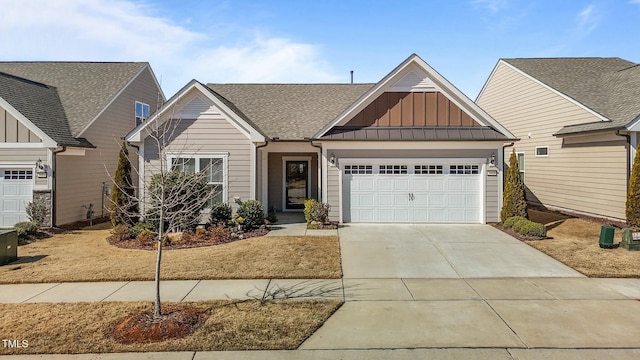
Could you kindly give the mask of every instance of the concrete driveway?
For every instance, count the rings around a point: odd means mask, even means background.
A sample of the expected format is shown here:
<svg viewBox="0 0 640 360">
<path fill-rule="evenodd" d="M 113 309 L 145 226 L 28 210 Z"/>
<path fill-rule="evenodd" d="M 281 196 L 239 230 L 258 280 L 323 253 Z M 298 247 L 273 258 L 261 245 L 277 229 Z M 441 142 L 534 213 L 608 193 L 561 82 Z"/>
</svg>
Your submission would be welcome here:
<svg viewBox="0 0 640 360">
<path fill-rule="evenodd" d="M 625 291 L 630 287 L 637 290 L 640 281 L 626 287 L 608 280 L 588 278 L 542 253 L 490 226 L 484 225 L 395 225 L 355 224 L 340 228 L 345 304 L 316 332 L 300 347 L 307 350 L 318 349 L 484 348 L 507 349 L 511 358 L 547 358 L 539 351 L 560 350 L 553 357 L 577 359 L 592 355 L 628 359 L 637 358 L 640 333 L 640 292 Z M 575 349 L 607 350 L 602 353 L 586 353 Z M 478 358 L 496 358 L 495 354 L 483 355 L 473 353 Z"/>
<path fill-rule="evenodd" d="M 350 224 L 339 229 L 344 275 L 344 279 L 387 278 L 488 278 L 511 277 L 582 277 L 581 274 L 514 238 L 488 225 L 376 224 Z"/>
</svg>

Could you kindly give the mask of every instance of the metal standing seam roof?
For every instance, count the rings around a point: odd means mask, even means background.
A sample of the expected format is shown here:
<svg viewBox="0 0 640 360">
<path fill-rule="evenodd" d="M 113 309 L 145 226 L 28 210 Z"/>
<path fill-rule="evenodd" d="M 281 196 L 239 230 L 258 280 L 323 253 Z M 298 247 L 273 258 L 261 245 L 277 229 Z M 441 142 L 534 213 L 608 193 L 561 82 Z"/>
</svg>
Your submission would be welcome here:
<svg viewBox="0 0 640 360">
<path fill-rule="evenodd" d="M 48 85 L 35 82 L 8 74 L 0 72 L 0 96 L 18 111 L 59 144 L 69 146 L 90 147 L 94 146 L 83 139 L 77 139 L 71 136 L 67 119 L 56 88 Z"/>
<path fill-rule="evenodd" d="M 375 84 L 207 84 L 208 88 L 228 102 L 232 109 L 251 123 L 256 125 L 259 131 L 271 138 L 277 137 L 281 140 L 299 140 L 312 137 L 326 125 L 368 91 Z"/>
<path fill-rule="evenodd" d="M 401 141 L 423 140 L 438 141 L 461 141 L 472 140 L 487 141 L 498 140 L 503 141 L 508 139 L 505 135 L 490 127 L 420 127 L 416 128 L 410 127 L 364 127 L 360 128 L 348 127 L 336 127 L 320 139 L 333 140 L 378 140 Z"/>
<path fill-rule="evenodd" d="M 149 63 L 143 62 L 0 62 L 0 71 L 36 82 L 55 87 L 64 110 L 70 132 L 70 136 L 75 137 L 79 136 L 81 131 L 105 108 L 124 86 Z M 42 130 L 48 134 L 53 129 L 45 126 Z"/>
<path fill-rule="evenodd" d="M 519 58 L 502 60 L 559 92 L 571 98 L 611 121 L 593 122 L 582 124 L 567 126 L 559 130 L 556 135 L 611 129 L 622 129 L 640 115 L 640 65 L 617 57 L 609 58 L 535 58 L 527 59 Z"/>
</svg>

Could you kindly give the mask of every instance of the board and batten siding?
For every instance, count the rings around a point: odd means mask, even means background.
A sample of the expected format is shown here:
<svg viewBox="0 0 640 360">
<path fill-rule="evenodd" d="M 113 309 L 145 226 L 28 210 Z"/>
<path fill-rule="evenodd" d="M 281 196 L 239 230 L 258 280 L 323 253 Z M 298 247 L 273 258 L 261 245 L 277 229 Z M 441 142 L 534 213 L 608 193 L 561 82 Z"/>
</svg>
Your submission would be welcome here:
<svg viewBox="0 0 640 360">
<path fill-rule="evenodd" d="M 234 127 L 227 118 L 215 118 L 180 119 L 175 132 L 176 136 L 172 139 L 169 145 L 162 150 L 165 154 L 171 153 L 176 154 L 182 153 L 185 157 L 192 154 L 223 153 L 228 154 L 228 196 L 226 200 L 234 209 L 238 206 L 234 201 L 234 196 L 244 200 L 250 199 L 251 167 L 251 152 L 254 151 L 254 146 L 247 136 Z M 160 162 L 158 156 L 159 150 L 151 137 L 147 137 L 144 144 L 145 164 L 145 178 L 149 181 L 153 174 L 158 172 Z"/>
<path fill-rule="evenodd" d="M 147 102 L 152 110 L 158 107 L 159 92 L 152 74 L 147 67 L 137 76 L 89 127 L 79 136 L 84 137 L 94 145 L 96 149 L 86 149 L 84 156 L 73 156 L 62 153 L 57 156 L 56 213 L 56 219 L 57 225 L 69 223 L 85 219 L 87 209 L 82 207 L 92 203 L 95 216 L 108 215 L 109 195 L 104 195 L 104 203 L 105 209 L 100 208 L 103 203 L 102 193 L 103 181 L 111 191 L 113 184 L 111 179 L 115 175 L 122 138 L 135 127 L 135 101 Z M 133 169 L 137 169 L 138 160 L 137 149 L 129 147 L 129 157 Z M 132 170 L 133 181 L 137 182 L 137 173 Z"/>
<path fill-rule="evenodd" d="M 0 107 L 0 143 L 39 143 L 43 141 L 40 138 L 32 132 L 23 124 L 2 107 Z"/>
<path fill-rule="evenodd" d="M 340 159 L 354 158 L 363 159 L 387 159 L 391 158 L 406 159 L 414 159 L 422 161 L 432 158 L 437 159 L 475 158 L 484 159 L 489 159 L 496 150 L 478 149 L 447 149 L 437 150 L 433 149 L 393 150 L 345 150 L 331 149 L 330 145 L 325 145 L 328 153 L 334 154 L 338 160 L 338 166 L 328 166 L 327 182 L 327 198 L 328 202 L 331 206 L 331 210 L 330 214 L 331 220 L 338 220 L 339 216 L 340 202 Z M 499 178 L 501 174 L 497 176 L 488 176 L 485 171 L 486 182 L 485 183 L 485 209 L 487 222 L 499 222 L 500 203 L 499 194 Z"/>
<path fill-rule="evenodd" d="M 515 70 L 500 61 L 477 101 L 478 105 L 520 139 L 512 148 L 506 148 L 504 156 L 507 165 L 511 151 L 525 152 L 525 184 L 527 188 L 527 200 L 548 206 L 576 212 L 619 219 L 625 219 L 626 183 L 626 150 L 624 138 L 612 136 L 611 132 L 598 135 L 592 135 L 588 142 L 584 141 L 577 143 L 553 135 L 563 127 L 569 125 L 601 121 L 598 117 L 571 101 Z M 549 156 L 543 157 L 534 155 L 537 146 L 549 146 Z M 605 141 L 598 141 L 598 136 L 602 137 Z"/>
</svg>

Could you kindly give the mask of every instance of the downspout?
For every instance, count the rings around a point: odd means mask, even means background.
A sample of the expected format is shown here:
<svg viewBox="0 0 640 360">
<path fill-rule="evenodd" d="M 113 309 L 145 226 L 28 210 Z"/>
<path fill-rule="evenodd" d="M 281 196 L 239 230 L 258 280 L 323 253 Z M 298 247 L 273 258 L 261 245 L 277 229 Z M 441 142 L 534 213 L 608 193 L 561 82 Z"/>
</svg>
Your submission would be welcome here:
<svg viewBox="0 0 640 360">
<path fill-rule="evenodd" d="M 51 216 L 51 227 L 55 227 L 57 222 L 56 215 L 57 210 L 56 208 L 57 201 L 56 203 L 57 193 L 57 180 L 56 182 L 57 174 L 57 154 L 67 151 L 67 146 L 62 146 L 62 149 L 57 151 L 52 151 L 52 193 Z"/>
<path fill-rule="evenodd" d="M 318 159 L 319 164 L 322 160 L 321 159 L 323 151 L 323 149 L 322 145 L 317 145 L 313 143 L 313 139 L 309 138 L 305 138 L 305 140 L 308 140 L 311 146 L 319 149 L 320 151 L 318 158 Z M 318 195 L 318 201 L 322 201 L 322 195 L 324 194 L 321 194 L 323 188 L 322 185 L 322 178 L 323 180 L 322 171 L 322 166 L 320 166 L 320 174 L 318 174 L 319 180 L 319 186 L 320 192 Z"/>
<path fill-rule="evenodd" d="M 269 143 L 268 139 L 265 138 L 265 140 L 264 144 L 255 146 L 255 165 L 254 163 L 255 171 L 255 175 L 254 182 L 255 180 L 256 198 L 257 196 L 257 192 L 258 186 L 262 185 L 258 183 L 258 175 L 259 169 L 258 165 L 260 162 L 258 158 L 259 154 L 259 149 L 267 146 Z M 267 212 L 271 210 L 268 209 L 268 204 L 266 204 L 267 208 Z M 261 194 L 264 190 L 266 189 L 262 189 Z M 265 204 L 263 204 L 264 208 Z M 259 199 L 254 199 L 257 200 Z"/>
<path fill-rule="evenodd" d="M 630 139 L 632 137 L 628 134 L 622 134 L 621 135 L 620 130 L 616 130 L 614 135 L 618 136 L 625 137 L 626 141 L 626 189 L 630 188 L 629 187 L 629 181 L 631 170 L 631 143 Z"/>
</svg>

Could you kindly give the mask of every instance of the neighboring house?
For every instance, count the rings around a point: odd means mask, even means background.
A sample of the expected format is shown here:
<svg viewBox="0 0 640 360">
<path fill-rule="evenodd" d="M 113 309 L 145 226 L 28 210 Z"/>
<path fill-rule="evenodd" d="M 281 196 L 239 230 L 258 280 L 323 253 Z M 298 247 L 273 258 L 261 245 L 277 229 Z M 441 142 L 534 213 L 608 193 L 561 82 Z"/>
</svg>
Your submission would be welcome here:
<svg viewBox="0 0 640 360">
<path fill-rule="evenodd" d="M 523 174 L 529 202 L 541 204 L 550 208 L 594 216 L 625 220 L 626 192 L 630 170 L 637 146 L 640 127 L 640 65 L 618 58 L 536 58 L 530 59 L 500 59 L 475 102 L 521 140 L 515 146 L 520 170 Z M 513 148 L 505 148 L 506 157 Z"/>
<path fill-rule="evenodd" d="M 194 80 L 186 85 L 146 122 L 127 135 L 127 140 L 141 148 L 140 171 L 142 177 L 149 178 L 161 159 L 195 171 L 213 163 L 209 182 L 219 190 L 216 200 L 235 205 L 236 200 L 258 199 L 268 210 L 301 211 L 306 198 L 317 198 L 331 205 L 330 219 L 345 222 L 403 222 L 482 223 L 498 221 L 502 197 L 502 145 L 515 137 L 416 55 L 412 55 L 376 84 L 203 84 Z M 167 123 L 168 118 L 178 122 L 178 129 L 161 152 L 148 136 L 155 125 Z"/>
<path fill-rule="evenodd" d="M 17 222 L 27 220 L 25 205 L 35 199 L 42 199 L 50 207 L 50 224 L 60 225 L 86 219 L 90 203 L 95 216 L 106 215 L 103 205 L 108 207 L 112 183 L 107 170 L 113 175 L 118 159 L 118 152 L 124 136 L 144 119 L 164 101 L 164 96 L 148 63 L 29 62 L 0 62 L 0 227 L 11 227 Z"/>
</svg>

